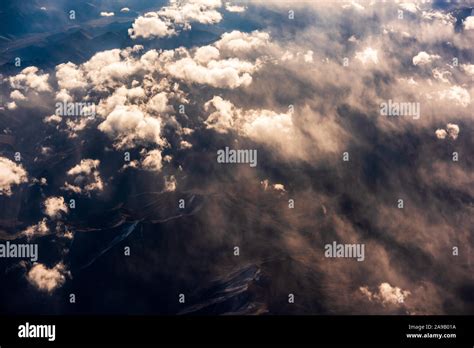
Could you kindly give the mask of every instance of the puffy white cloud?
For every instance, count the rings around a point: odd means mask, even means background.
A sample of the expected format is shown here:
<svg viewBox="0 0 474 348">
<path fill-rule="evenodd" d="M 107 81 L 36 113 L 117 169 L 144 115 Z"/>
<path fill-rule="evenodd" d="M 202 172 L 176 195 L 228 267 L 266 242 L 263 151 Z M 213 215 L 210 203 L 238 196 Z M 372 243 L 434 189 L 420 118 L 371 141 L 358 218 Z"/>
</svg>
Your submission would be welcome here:
<svg viewBox="0 0 474 348">
<path fill-rule="evenodd" d="M 197 0 L 177 1 L 171 0 L 169 6 L 165 6 L 156 12 L 149 12 L 144 15 L 137 18 L 134 22 L 129 30 L 129 34 L 132 39 L 141 38 L 147 39 L 154 37 L 162 38 L 177 34 L 176 30 L 178 27 L 184 30 L 190 30 L 192 21 L 204 24 L 214 24 L 222 21 L 222 15 L 216 9 L 222 6 L 221 0 Z"/>
<path fill-rule="evenodd" d="M 13 90 L 10 94 L 10 98 L 14 100 L 21 101 L 21 100 L 25 100 L 27 98 L 18 90 Z"/>
<path fill-rule="evenodd" d="M 233 54 L 233 55 L 245 53 L 253 52 L 263 47 L 266 47 L 270 42 L 270 36 L 268 33 L 259 31 L 254 31 L 250 33 L 246 33 L 235 30 L 229 33 L 224 33 L 221 37 L 221 39 L 215 42 L 215 46 L 220 50 L 229 54 Z"/>
<path fill-rule="evenodd" d="M 161 120 L 148 115 L 134 105 L 119 105 L 107 116 L 106 120 L 99 125 L 98 129 L 105 133 L 116 142 L 114 146 L 119 149 L 132 147 L 138 144 L 151 144 L 164 145 L 165 141 L 161 137 Z"/>
<path fill-rule="evenodd" d="M 447 134 L 446 130 L 442 129 L 437 129 L 435 132 L 436 137 L 439 139 L 445 139 L 447 135 Z"/>
<path fill-rule="evenodd" d="M 281 114 L 268 110 L 253 110 L 248 112 L 246 116 L 247 120 L 243 126 L 243 133 L 252 139 L 269 145 L 285 146 L 285 143 L 289 143 L 293 137 L 294 127 L 293 128 L 292 116 L 289 114 Z"/>
<path fill-rule="evenodd" d="M 234 5 L 230 2 L 226 2 L 225 5 L 225 9 L 229 12 L 240 13 L 245 11 L 246 10 L 246 6 Z"/>
<path fill-rule="evenodd" d="M 122 85 L 124 80 L 141 70 L 141 66 L 130 57 L 131 53 L 140 49 L 142 46 L 134 46 L 134 48 L 127 49 L 125 50 L 115 49 L 104 51 L 97 53 L 90 59 L 81 66 L 84 71 L 87 79 L 93 84 L 94 88 L 100 91 L 104 91 L 110 88 L 118 87 Z"/>
<path fill-rule="evenodd" d="M 97 108 L 97 112 L 104 117 L 111 113 L 117 106 L 121 106 L 125 105 L 129 103 L 137 103 L 142 101 L 146 99 L 146 95 L 145 90 L 141 87 L 137 87 L 129 89 L 124 86 L 122 86 L 114 90 L 113 94 L 112 94 L 101 100 Z"/>
<path fill-rule="evenodd" d="M 170 110 L 171 107 L 168 104 L 168 98 L 166 92 L 161 92 L 151 97 L 147 104 L 147 110 L 149 111 L 153 111 L 157 113 L 161 113 Z"/>
<path fill-rule="evenodd" d="M 27 182 L 27 173 L 22 166 L 4 157 L 0 157 L 0 195 L 10 196 L 12 193 L 12 186 Z"/>
<path fill-rule="evenodd" d="M 205 122 L 207 128 L 213 129 L 220 133 L 225 133 L 232 129 L 234 124 L 234 119 L 238 112 L 237 110 L 231 102 L 226 100 L 219 96 L 214 96 L 212 99 L 205 103 L 204 107 L 207 112 L 212 108 L 216 110 L 210 114 Z"/>
<path fill-rule="evenodd" d="M 170 192 L 175 191 L 177 186 L 177 182 L 174 176 L 172 175 L 170 176 L 165 176 L 165 191 Z"/>
<path fill-rule="evenodd" d="M 47 220 L 48 219 L 44 218 L 36 224 L 32 225 L 25 229 L 22 233 L 24 235 L 29 239 L 34 238 L 32 237 L 43 236 L 49 234 L 49 230 L 47 224 Z"/>
<path fill-rule="evenodd" d="M 216 47 L 207 45 L 209 46 L 203 46 L 198 48 L 195 53 L 194 55 L 194 59 L 200 64 L 207 64 L 209 61 L 219 59 L 220 53 L 218 49 Z"/>
<path fill-rule="evenodd" d="M 63 197 L 48 197 L 44 202 L 44 213 L 52 219 L 56 219 L 60 217 L 62 213 L 68 214 L 68 209 L 67 205 L 66 205 Z"/>
<path fill-rule="evenodd" d="M 27 280 L 34 286 L 39 290 L 50 293 L 60 287 L 65 283 L 66 279 L 69 275 L 69 273 L 63 263 L 58 263 L 52 268 L 47 268 L 44 264 L 36 263 L 32 267 L 27 274 Z"/>
<path fill-rule="evenodd" d="M 399 7 L 403 10 L 405 10 L 412 13 L 416 13 L 418 10 L 418 8 L 416 4 L 415 3 L 407 2 L 408 3 L 403 3 L 399 4 Z"/>
<path fill-rule="evenodd" d="M 377 291 L 371 292 L 368 287 L 360 287 L 359 290 L 371 301 L 375 301 L 383 304 L 384 305 L 390 304 L 395 305 L 403 303 L 407 297 L 411 294 L 410 291 L 404 290 L 398 287 L 392 287 L 389 283 L 385 282 L 380 284 Z"/>
<path fill-rule="evenodd" d="M 451 138 L 455 140 L 458 137 L 460 130 L 459 126 L 455 124 L 448 123 L 446 127 L 447 131 L 447 132 Z"/>
<path fill-rule="evenodd" d="M 73 177 L 73 184 L 66 182 L 62 189 L 71 191 L 79 194 L 83 194 L 90 195 L 92 192 L 97 191 L 99 192 L 103 190 L 104 186 L 103 182 L 100 176 L 100 173 L 98 169 L 100 162 L 99 160 L 83 159 L 80 163 L 70 169 L 67 173 L 68 176 Z"/>
<path fill-rule="evenodd" d="M 268 33 L 254 32 L 249 34 L 235 31 L 221 35 L 221 39 L 212 46 L 211 45 L 200 47 L 191 54 L 186 48 L 179 48 L 173 51 L 166 51 L 162 52 L 159 58 L 163 66 L 163 70 L 170 76 L 184 81 L 188 83 L 194 83 L 205 84 L 219 88 L 237 88 L 241 86 L 245 87 L 251 84 L 252 80 L 251 74 L 261 67 L 262 62 L 258 59 L 254 62 L 234 57 L 236 55 L 245 53 L 266 45 L 269 38 Z M 221 52 L 231 53 L 232 58 L 220 59 Z"/>
<path fill-rule="evenodd" d="M 142 168 L 146 170 L 153 171 L 161 171 L 162 167 L 162 158 L 161 151 L 156 149 L 147 152 L 143 150 L 141 152 L 144 157 L 142 161 Z"/>
<path fill-rule="evenodd" d="M 252 80 L 250 73 L 256 70 L 256 66 L 249 62 L 240 60 L 236 58 L 221 60 L 212 60 L 205 65 L 201 65 L 191 58 L 183 58 L 174 62 L 167 64 L 165 68 L 168 73 L 174 77 L 190 83 L 208 84 L 208 85 L 219 88 L 236 88 L 242 86 L 247 86 L 251 84 Z"/>
<path fill-rule="evenodd" d="M 132 39 L 142 38 L 147 39 L 155 37 L 158 38 L 168 37 L 176 34 L 175 30 L 170 22 L 159 17 L 157 13 L 153 12 L 149 12 L 144 15 L 137 18 L 132 25 L 132 29 L 131 27 L 128 31 L 129 35 Z"/>
<path fill-rule="evenodd" d="M 222 20 L 222 16 L 216 9 L 222 6 L 222 2 L 219 0 L 188 0 L 182 2 L 174 1 L 170 2 L 170 6 L 163 7 L 158 13 L 161 16 L 170 19 L 175 23 L 184 25 L 184 29 L 189 29 L 192 22 L 196 22 L 204 24 L 214 24 L 219 22 Z"/>
<path fill-rule="evenodd" d="M 451 101 L 464 107 L 467 107 L 471 102 L 469 91 L 462 87 L 458 86 L 453 86 L 448 89 L 439 92 L 438 94 L 441 99 L 443 99 Z"/>
<path fill-rule="evenodd" d="M 313 61 L 313 56 L 314 52 L 311 50 L 310 50 L 306 52 L 303 57 L 304 57 L 304 61 L 307 63 L 312 63 Z"/>
<path fill-rule="evenodd" d="M 462 64 L 461 66 L 464 71 L 469 75 L 474 77 L 474 64 Z"/>
<path fill-rule="evenodd" d="M 84 75 L 83 71 L 74 63 L 69 62 L 65 63 L 56 66 L 56 77 L 58 85 L 61 89 L 71 90 L 84 88 L 88 85 Z"/>
<path fill-rule="evenodd" d="M 13 110 L 17 109 L 18 106 L 17 105 L 15 101 L 13 101 L 8 103 L 7 104 L 7 109 L 9 110 Z"/>
<path fill-rule="evenodd" d="M 284 192 L 286 191 L 284 185 L 282 184 L 274 184 L 273 187 L 276 191 L 280 191 Z"/>
<path fill-rule="evenodd" d="M 48 82 L 49 74 L 38 74 L 38 67 L 31 66 L 22 70 L 21 73 L 11 77 L 9 77 L 9 81 L 12 88 L 21 90 L 28 91 L 32 90 L 36 92 L 48 92 L 52 90 Z"/>
<path fill-rule="evenodd" d="M 464 20 L 463 25 L 464 23 L 464 29 L 469 30 L 473 30 L 474 28 L 474 16 L 469 16 Z"/>
<path fill-rule="evenodd" d="M 192 148 L 192 144 L 190 142 L 183 140 L 180 143 L 180 149 L 188 149 Z"/>
<path fill-rule="evenodd" d="M 444 13 L 440 11 L 435 11 L 432 10 L 428 11 L 422 11 L 422 18 L 428 20 L 432 20 L 441 21 L 443 24 L 448 25 L 453 24 L 457 20 L 449 13 Z"/>
<path fill-rule="evenodd" d="M 129 12 L 131 10 L 127 7 L 125 7 L 121 9 L 120 12 L 125 13 Z"/>
<path fill-rule="evenodd" d="M 100 164 L 100 160 L 84 159 L 79 164 L 71 168 L 67 173 L 69 175 L 73 175 L 84 174 L 89 175 L 96 169 L 97 169 Z"/>
<path fill-rule="evenodd" d="M 114 16 L 114 12 L 100 12 L 100 16 L 105 17 L 110 17 Z"/>
<path fill-rule="evenodd" d="M 434 68 L 432 71 L 433 76 L 435 79 L 445 83 L 449 83 L 449 77 L 453 76 L 452 75 L 452 73 L 450 71 L 446 70 L 441 70 L 437 68 Z"/>
<path fill-rule="evenodd" d="M 425 65 L 429 64 L 433 61 L 437 59 L 442 58 L 438 55 L 430 54 L 426 53 L 428 52 L 422 51 L 412 58 L 413 65 L 417 66 L 418 65 Z"/>
<path fill-rule="evenodd" d="M 206 127 L 221 133 L 226 133 L 233 130 L 256 141 L 270 145 L 275 145 L 280 146 L 289 141 L 293 136 L 295 130 L 293 126 L 292 115 L 284 113 L 280 114 L 270 110 L 244 110 L 237 108 L 229 101 L 223 99 L 219 96 L 215 96 L 204 105 L 206 111 L 214 110 L 205 121 Z"/>
<path fill-rule="evenodd" d="M 356 52 L 355 58 L 362 62 L 364 65 L 369 63 L 378 64 L 379 61 L 378 56 L 378 51 L 370 47 L 368 47 L 362 51 L 360 51 Z"/>
</svg>

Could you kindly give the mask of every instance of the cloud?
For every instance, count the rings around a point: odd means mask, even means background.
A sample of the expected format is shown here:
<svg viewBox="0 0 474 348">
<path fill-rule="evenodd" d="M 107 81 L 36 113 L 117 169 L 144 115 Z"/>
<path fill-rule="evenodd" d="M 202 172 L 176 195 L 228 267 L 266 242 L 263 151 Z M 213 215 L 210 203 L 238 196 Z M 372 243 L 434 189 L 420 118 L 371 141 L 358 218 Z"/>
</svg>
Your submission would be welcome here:
<svg viewBox="0 0 474 348">
<path fill-rule="evenodd" d="M 450 123 L 446 124 L 446 129 L 437 129 L 435 133 L 438 139 L 445 139 L 448 135 L 451 139 L 455 140 L 457 139 L 460 131 L 460 129 L 458 125 Z"/>
<path fill-rule="evenodd" d="M 459 126 L 455 124 L 448 123 L 446 127 L 448 133 L 451 138 L 455 140 L 458 137 L 460 130 Z"/>
<path fill-rule="evenodd" d="M 0 157 L 0 195 L 11 196 L 12 194 L 12 186 L 21 184 L 27 182 L 27 172 L 23 169 L 22 165 L 19 165 L 12 161 L 4 157 Z"/>
<path fill-rule="evenodd" d="M 161 92 L 150 98 L 150 99 L 147 104 L 147 110 L 152 111 L 159 114 L 170 110 L 171 108 L 168 104 L 168 100 L 167 93 L 165 92 Z"/>
<path fill-rule="evenodd" d="M 418 8 L 416 4 L 415 3 L 411 3 L 407 2 L 409 3 L 402 3 L 398 6 L 403 10 L 405 10 L 412 13 L 416 13 L 418 10 Z"/>
<path fill-rule="evenodd" d="M 365 10 L 365 7 L 360 4 L 356 1 L 352 0 L 351 2 L 347 4 L 343 4 L 342 7 L 342 8 L 347 9 L 351 8 L 357 11 L 361 11 Z"/>
<path fill-rule="evenodd" d="M 290 142 L 294 137 L 294 131 L 292 117 L 290 114 L 284 113 L 279 113 L 269 110 L 252 110 L 247 112 L 245 116 L 246 120 L 243 126 L 243 133 L 250 138 L 256 141 L 264 143 L 268 145 L 275 145 L 284 146 Z"/>
<path fill-rule="evenodd" d="M 165 176 L 165 191 L 170 192 L 176 191 L 177 183 L 175 176 L 171 175 L 172 176 Z"/>
<path fill-rule="evenodd" d="M 120 12 L 125 13 L 129 12 L 131 10 L 127 7 L 125 7 L 121 9 Z"/>
<path fill-rule="evenodd" d="M 461 66 L 464 71 L 469 75 L 474 77 L 474 64 L 462 64 Z"/>
<path fill-rule="evenodd" d="M 116 191 L 128 188 L 117 185 L 125 171 L 113 172 L 114 162 L 100 156 L 122 156 L 124 148 L 141 155 L 126 166 L 154 172 L 152 176 L 164 178 L 164 190 L 176 191 L 176 177 L 183 181 L 181 189 L 206 193 L 222 192 L 229 180 L 236 183 L 268 181 L 267 192 L 239 184 L 238 192 L 231 191 L 208 202 L 213 218 L 200 217 L 209 246 L 223 238 L 219 231 L 226 231 L 225 238 L 233 239 L 246 229 L 230 224 L 234 197 L 238 194 L 244 225 L 252 223 L 254 210 L 268 223 L 258 232 L 277 232 L 281 239 L 265 238 L 265 243 L 257 245 L 261 254 L 278 252 L 299 260 L 324 282 L 320 288 L 325 308 L 334 313 L 398 313 L 400 306 L 389 306 L 395 298 L 409 298 L 406 310 L 427 313 L 466 312 L 466 302 L 458 291 L 471 278 L 465 269 L 453 266 L 446 248 L 456 242 L 471 246 L 468 221 L 472 161 L 464 155 L 455 166 L 440 163 L 439 143 L 425 139 L 427 135 L 456 140 L 456 148 L 463 152 L 472 147 L 470 138 L 458 134 L 470 134 L 472 80 L 468 53 L 464 54 L 461 69 L 441 62 L 432 52 L 452 57 L 451 51 L 470 52 L 469 32 L 455 30 L 451 14 L 430 10 L 431 4 L 417 4 L 419 16 L 408 16 L 402 21 L 396 19 L 398 4 L 388 3 L 384 9 L 368 3 L 364 10 L 352 4 L 347 10 L 321 2 L 294 2 L 299 25 L 290 29 L 285 21 L 272 22 L 265 9 L 274 5 L 268 0 L 251 12 L 261 29 L 253 32 L 230 31 L 215 41 L 187 48 L 146 50 L 141 46 L 99 52 L 83 64 L 64 63 L 49 78 L 56 99 L 89 100 L 98 106 L 95 122 L 74 122 L 51 117 L 53 110 L 46 110 L 48 94 L 40 103 L 22 88 L 9 91 L 17 111 L 5 111 L 14 115 L 29 111 L 24 106 L 41 105 L 39 117 L 50 122 L 46 131 L 53 132 L 58 141 L 81 146 L 88 155 L 101 160 L 100 172 L 115 174 L 107 188 Z M 223 144 L 258 148 L 259 169 L 249 172 L 242 168 L 221 172 L 214 168 L 212 159 L 197 170 L 193 159 Z M 347 262 L 322 262 L 317 250 L 325 244 L 325 237 L 367 243 L 367 264 L 355 266 Z M 379 104 L 388 100 L 421 102 L 421 119 L 380 117 Z M 86 174 L 80 169 L 68 177 L 64 189 L 85 194 L 85 188 L 101 179 L 98 164 Z M 296 196 L 297 217 L 291 210 L 264 204 L 258 210 L 251 202 L 262 201 L 256 195 L 287 195 Z M 151 16 L 165 23 L 165 29 L 180 33 L 192 22 L 178 17 L 179 11 L 166 10 L 168 14 L 157 12 Z M 38 162 L 48 159 L 56 148 L 47 136 L 43 145 L 53 149 L 48 153 L 37 152 Z M 421 273 L 431 283 L 419 293 L 413 285 Z M 364 300 L 360 289 L 353 289 L 354 279 L 359 284 L 376 284 L 375 289 L 366 287 Z M 402 210 L 393 207 L 400 195 L 411 208 Z M 427 54 L 419 56 L 418 68 L 408 66 L 422 51 Z M 429 232 L 435 227 L 442 237 L 434 240 Z M 348 66 L 343 66 L 341 57 L 355 57 Z M 322 234 L 299 233 L 315 228 L 326 232 Z M 153 190 L 157 184 L 141 181 L 140 185 Z M 342 162 L 343 151 L 350 152 L 350 162 Z M 354 290 L 358 297 L 340 297 L 341 291 L 349 294 Z M 390 279 L 390 284 L 379 286 L 379 279 Z M 46 221 L 37 227 L 48 233 Z M 48 178 L 49 191 L 57 181 Z M 403 290 L 407 283 L 413 296 Z M 430 60 L 434 67 L 421 65 Z M 184 106 L 185 113 L 174 110 Z M 216 30 L 229 27 L 225 23 Z M 450 126 L 442 127 L 450 119 Z"/>
<path fill-rule="evenodd" d="M 132 39 L 142 38 L 147 39 L 155 37 L 159 38 L 172 36 L 177 34 L 177 30 L 191 30 L 191 23 L 196 22 L 203 24 L 214 24 L 222 21 L 222 15 L 216 9 L 222 6 L 221 0 L 188 0 L 186 1 L 170 1 L 169 6 L 165 6 L 156 12 L 149 12 L 144 15 L 137 18 L 134 22 L 129 30 L 129 34 Z"/>
<path fill-rule="evenodd" d="M 469 92 L 464 88 L 460 86 L 453 86 L 448 89 L 439 92 L 438 94 L 441 99 L 443 99 L 451 101 L 464 107 L 466 107 L 470 104 L 471 100 Z"/>
<path fill-rule="evenodd" d="M 444 13 L 440 11 L 437 11 L 429 10 L 427 11 L 422 11 L 422 18 L 427 20 L 434 21 L 440 21 L 445 25 L 452 25 L 454 24 L 456 20 L 452 15 L 451 13 Z"/>
<path fill-rule="evenodd" d="M 463 23 L 465 31 L 466 30 L 473 30 L 474 28 L 474 16 L 470 16 L 466 17 Z"/>
<path fill-rule="evenodd" d="M 385 305 L 391 304 L 392 305 L 399 305 L 403 303 L 407 297 L 411 294 L 410 291 L 404 290 L 398 287 L 392 287 L 389 283 L 385 282 L 380 284 L 377 292 L 371 292 L 368 287 L 360 287 L 361 293 L 365 295 L 370 301 L 375 301 Z"/>
<path fill-rule="evenodd" d="M 151 171 L 157 171 L 157 172 L 161 171 L 162 165 L 162 156 L 160 151 L 158 150 L 152 150 L 147 152 L 142 150 L 141 154 L 143 155 L 142 166 L 143 169 Z"/>
<path fill-rule="evenodd" d="M 49 74 L 38 74 L 38 67 L 31 66 L 22 70 L 21 73 L 9 78 L 10 85 L 12 88 L 22 90 L 28 92 L 28 91 L 41 92 L 48 92 L 52 90 L 52 89 L 48 82 Z"/>
<path fill-rule="evenodd" d="M 206 64 L 210 61 L 219 59 L 220 53 L 220 52 L 216 47 L 207 45 L 209 46 L 203 46 L 198 48 L 195 53 L 194 55 L 194 59 L 200 64 Z"/>
<path fill-rule="evenodd" d="M 441 58 L 439 55 L 429 54 L 426 52 L 422 51 L 417 54 L 417 55 L 413 57 L 412 61 L 414 66 L 421 65 L 425 65 L 429 64 L 433 61 Z"/>
<path fill-rule="evenodd" d="M 44 212 L 49 218 L 54 219 L 60 218 L 62 213 L 66 214 L 68 213 L 68 209 L 67 205 L 66 205 L 63 197 L 48 197 L 44 202 Z"/>
<path fill-rule="evenodd" d="M 232 5 L 232 3 L 230 2 L 226 2 L 225 4 L 225 8 L 228 12 L 241 13 L 245 11 L 246 9 L 246 7 L 244 6 L 236 5 Z"/>
<path fill-rule="evenodd" d="M 176 32 L 169 21 L 166 21 L 160 18 L 158 14 L 153 12 L 149 12 L 142 16 L 138 17 L 131 26 L 133 27 L 128 30 L 129 36 L 133 39 L 142 38 L 147 39 L 155 37 L 158 38 L 168 37 L 176 34 Z"/>
<path fill-rule="evenodd" d="M 78 68 L 76 64 L 70 62 L 64 63 L 56 66 L 56 77 L 58 85 L 61 89 L 65 89 L 69 91 L 71 90 L 82 89 L 86 88 L 88 85 L 83 72 Z"/>
<path fill-rule="evenodd" d="M 10 94 L 10 98 L 14 100 L 21 101 L 21 100 L 25 100 L 27 98 L 18 90 L 13 90 Z"/>
<path fill-rule="evenodd" d="M 360 51 L 356 52 L 355 58 L 362 62 L 364 65 L 369 63 L 378 64 L 379 61 L 378 56 L 378 51 L 370 47 L 368 47 L 362 51 Z"/>
<path fill-rule="evenodd" d="M 271 185 L 270 184 L 268 179 L 264 179 L 264 180 L 260 182 L 261 185 L 265 192 L 266 191 L 270 189 L 270 188 L 276 191 L 282 192 L 286 192 L 285 187 L 283 184 L 278 184 L 278 183 Z"/>
<path fill-rule="evenodd" d="M 226 133 L 233 128 L 234 123 L 234 119 L 237 117 L 239 112 L 230 101 L 225 100 L 219 96 L 214 96 L 212 99 L 205 103 L 204 107 L 207 112 L 212 108 L 216 110 L 208 116 L 205 122 L 206 127 L 214 130 L 220 133 Z"/>
<path fill-rule="evenodd" d="M 110 17 L 114 16 L 114 12 L 100 12 L 100 16 L 105 17 Z"/>
<path fill-rule="evenodd" d="M 52 268 L 47 268 L 44 264 L 36 263 L 32 267 L 27 274 L 27 280 L 35 287 L 39 290 L 45 292 L 50 293 L 60 287 L 65 283 L 66 279 L 69 275 L 69 273 L 63 263 L 58 263 Z"/>
<path fill-rule="evenodd" d="M 313 63 L 313 56 L 314 52 L 312 50 L 308 50 L 304 55 L 304 61 L 307 63 Z"/>
<path fill-rule="evenodd" d="M 294 126 L 291 114 L 287 113 L 278 113 L 271 110 L 263 109 L 256 109 L 244 110 L 236 107 L 229 101 L 223 99 L 219 96 L 214 96 L 212 99 L 205 103 L 204 108 L 206 111 L 211 112 L 208 117 L 204 122 L 207 128 L 212 129 L 220 133 L 226 133 L 233 131 L 254 141 L 262 143 L 271 146 L 290 149 L 292 147 L 287 145 L 295 139 L 296 130 Z"/>
<path fill-rule="evenodd" d="M 233 89 L 242 86 L 247 86 L 251 84 L 252 80 L 251 73 L 256 70 L 256 66 L 249 62 L 240 60 L 236 58 L 221 60 L 211 60 L 205 65 L 199 64 L 191 58 L 183 58 L 174 62 L 167 64 L 165 68 L 170 75 L 189 83 L 207 84 L 213 87 L 222 88 L 229 88 Z"/>
<path fill-rule="evenodd" d="M 66 174 L 70 177 L 74 177 L 72 183 L 65 182 L 64 186 L 62 189 L 71 191 L 75 193 L 89 195 L 93 192 L 101 192 L 105 188 L 98 169 L 100 164 L 99 160 L 86 159 L 82 159 L 80 163 L 70 169 Z"/>
<path fill-rule="evenodd" d="M 439 139 L 445 139 L 447 135 L 447 131 L 443 129 L 437 129 L 435 132 L 436 137 Z"/>
<path fill-rule="evenodd" d="M 36 224 L 30 226 L 25 229 L 22 233 L 24 235 L 29 239 L 31 239 L 35 237 L 42 236 L 49 234 L 49 229 L 47 225 L 47 220 L 48 219 L 44 218 Z"/>
<path fill-rule="evenodd" d="M 239 31 L 235 30 L 229 33 L 224 33 L 218 41 L 214 44 L 218 49 L 226 54 L 231 55 L 238 55 L 244 53 L 254 52 L 257 51 L 263 47 L 267 47 L 270 43 L 270 36 L 268 33 L 259 31 L 254 31 L 250 33 L 246 33 Z"/>
<path fill-rule="evenodd" d="M 87 79 L 97 91 L 105 91 L 111 88 L 122 86 L 124 81 L 131 76 L 139 72 L 141 69 L 140 65 L 135 61 L 131 55 L 142 48 L 140 46 L 136 46 L 123 50 L 115 49 L 104 51 L 97 53 L 90 59 L 81 66 Z"/>
<path fill-rule="evenodd" d="M 117 149 L 130 148 L 142 144 L 149 144 L 164 145 L 165 141 L 161 137 L 161 120 L 148 115 L 134 105 L 121 105 L 116 107 L 98 127 L 98 129 L 106 134 L 115 141 L 114 145 Z"/>
<path fill-rule="evenodd" d="M 171 20 L 175 23 L 183 25 L 185 29 L 190 29 L 190 23 L 195 22 L 203 24 L 214 24 L 219 22 L 222 20 L 222 16 L 216 9 L 222 7 L 222 2 L 219 0 L 189 0 L 181 2 L 173 2 L 168 6 L 163 7 L 158 13 L 161 16 Z"/>
</svg>

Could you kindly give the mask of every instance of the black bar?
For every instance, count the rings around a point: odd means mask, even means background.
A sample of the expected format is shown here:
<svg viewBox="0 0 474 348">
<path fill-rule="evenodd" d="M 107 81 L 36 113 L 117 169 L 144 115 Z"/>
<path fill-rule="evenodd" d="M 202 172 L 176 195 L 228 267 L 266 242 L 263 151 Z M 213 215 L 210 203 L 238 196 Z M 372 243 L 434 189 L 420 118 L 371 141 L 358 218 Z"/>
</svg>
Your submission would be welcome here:
<svg viewBox="0 0 474 348">
<path fill-rule="evenodd" d="M 146 344 L 246 344 L 250 343 L 261 344 L 378 344 L 425 346 L 441 345 L 474 347 L 474 316 L 257 316 L 175 316 L 163 317 L 141 316 L 14 316 L 0 318 L 0 344 L 2 348 L 12 345 L 31 345 L 35 343 L 52 345 L 61 344 L 123 344 L 136 346 Z M 49 342 L 47 338 L 18 338 L 19 326 L 27 323 L 39 325 L 55 325 L 55 342 Z M 456 334 L 456 338 L 407 338 L 407 334 L 419 333 Z M 443 329 L 438 325 L 454 325 L 455 329 Z M 424 329 L 409 329 L 409 325 L 424 326 Z M 432 325 L 428 331 L 426 325 Z"/>
</svg>

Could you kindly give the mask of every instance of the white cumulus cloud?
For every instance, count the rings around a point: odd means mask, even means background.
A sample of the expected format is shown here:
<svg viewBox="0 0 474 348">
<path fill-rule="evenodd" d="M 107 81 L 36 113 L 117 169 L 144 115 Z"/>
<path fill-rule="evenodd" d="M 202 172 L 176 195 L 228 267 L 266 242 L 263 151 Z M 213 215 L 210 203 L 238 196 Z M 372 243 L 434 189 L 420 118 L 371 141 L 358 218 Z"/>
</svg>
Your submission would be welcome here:
<svg viewBox="0 0 474 348">
<path fill-rule="evenodd" d="M 36 263 L 32 267 L 27 274 L 27 280 L 34 286 L 39 290 L 50 293 L 60 287 L 65 283 L 66 279 L 69 275 L 69 273 L 66 269 L 65 265 L 61 263 L 56 264 L 53 268 L 47 268 L 44 264 Z"/>
<path fill-rule="evenodd" d="M 65 202 L 63 197 L 48 197 L 44 202 L 44 213 L 49 217 L 52 219 L 55 219 L 60 217 L 62 213 L 67 214 L 68 212 L 68 208 Z"/>
<path fill-rule="evenodd" d="M 27 182 L 27 173 L 22 166 L 4 157 L 0 157 L 0 195 L 10 196 L 12 193 L 12 186 Z"/>
</svg>

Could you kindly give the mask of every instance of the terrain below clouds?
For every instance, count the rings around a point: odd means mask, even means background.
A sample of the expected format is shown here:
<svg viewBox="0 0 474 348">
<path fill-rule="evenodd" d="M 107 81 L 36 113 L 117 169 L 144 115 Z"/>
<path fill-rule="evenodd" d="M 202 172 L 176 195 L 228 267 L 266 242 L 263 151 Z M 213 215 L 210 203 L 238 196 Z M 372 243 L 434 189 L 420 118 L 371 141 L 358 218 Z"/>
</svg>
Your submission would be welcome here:
<svg viewBox="0 0 474 348">
<path fill-rule="evenodd" d="M 0 115 L 0 245 L 38 245 L 38 259 L 0 251 L 0 311 L 10 314 L 167 314 L 171 315 L 274 314 L 403 314 L 416 315 L 474 313 L 473 246 L 473 139 L 472 106 L 474 94 L 473 7 L 469 2 L 449 3 L 344 1 L 310 2 L 193 0 L 152 2 L 95 0 L 72 7 L 61 1 L 2 4 Z"/>
</svg>

